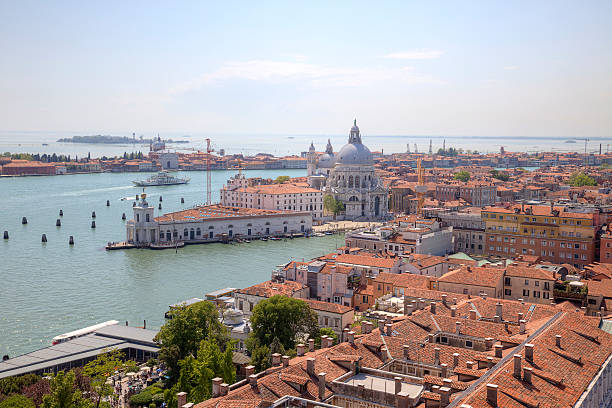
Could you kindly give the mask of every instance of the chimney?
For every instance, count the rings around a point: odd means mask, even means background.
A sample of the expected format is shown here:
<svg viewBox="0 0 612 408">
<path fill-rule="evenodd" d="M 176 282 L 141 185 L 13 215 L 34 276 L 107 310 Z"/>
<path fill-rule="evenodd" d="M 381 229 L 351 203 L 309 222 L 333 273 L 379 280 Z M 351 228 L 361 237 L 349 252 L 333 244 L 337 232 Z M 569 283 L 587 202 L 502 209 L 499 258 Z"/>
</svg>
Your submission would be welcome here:
<svg viewBox="0 0 612 408">
<path fill-rule="evenodd" d="M 354 344 L 355 338 L 355 333 L 354 331 L 350 331 L 347 333 L 348 337 L 348 342 L 352 345 Z"/>
<path fill-rule="evenodd" d="M 439 365 L 440 363 L 440 348 L 436 348 L 438 347 L 434 348 L 434 365 Z"/>
<path fill-rule="evenodd" d="M 447 296 L 448 295 L 444 294 L 440 297 L 442 297 L 442 301 L 443 305 L 445 305 L 446 307 L 447 303 Z"/>
<path fill-rule="evenodd" d="M 488 338 L 485 338 L 485 346 L 487 350 L 490 350 L 493 346 L 494 339 L 490 337 L 486 337 Z"/>
<path fill-rule="evenodd" d="M 383 319 L 379 319 L 378 322 L 378 327 L 381 335 L 384 334 L 385 321 Z"/>
<path fill-rule="evenodd" d="M 220 386 L 223 381 L 223 379 L 219 377 L 216 377 L 212 379 L 212 397 L 215 398 L 219 396 L 220 396 Z"/>
<path fill-rule="evenodd" d="M 257 388 L 257 375 L 253 374 L 248 377 L 249 383 L 252 388 L 255 389 Z"/>
<path fill-rule="evenodd" d="M 477 318 L 477 314 L 475 309 L 471 309 L 469 312 L 469 316 L 470 320 L 476 320 Z"/>
<path fill-rule="evenodd" d="M 282 366 L 284 367 L 288 367 L 289 365 L 290 356 L 284 355 L 282 357 Z"/>
<path fill-rule="evenodd" d="M 315 367 L 315 359 L 311 357 L 307 359 L 307 373 L 310 375 L 314 375 Z"/>
<path fill-rule="evenodd" d="M 526 360 L 533 362 L 533 358 L 534 354 L 533 349 L 534 349 L 534 345 L 530 343 L 526 343 L 528 344 L 525 344 L 525 356 Z"/>
<path fill-rule="evenodd" d="M 475 363 L 472 361 L 467 361 L 466 363 L 466 367 L 469 369 L 473 369 Z"/>
<path fill-rule="evenodd" d="M 432 314 L 436 314 L 436 302 L 431 302 L 431 306 L 430 310 Z"/>
<path fill-rule="evenodd" d="M 392 334 L 392 326 L 391 324 L 387 324 L 385 325 L 386 329 L 386 334 L 387 336 L 391 336 Z"/>
<path fill-rule="evenodd" d="M 495 315 L 494 318 L 494 322 L 499 323 L 501 323 L 501 319 L 499 315 Z"/>
<path fill-rule="evenodd" d="M 500 320 L 503 320 L 503 305 L 499 302 L 497 303 L 496 304 L 496 315 L 499 316 Z"/>
<path fill-rule="evenodd" d="M 177 393 L 177 408 L 181 408 L 182 406 L 186 404 L 187 393 L 185 392 L 181 392 Z"/>
<path fill-rule="evenodd" d="M 519 354 L 514 354 L 513 359 L 514 366 L 514 370 L 513 375 L 518 378 L 521 378 L 522 358 L 523 357 Z"/>
<path fill-rule="evenodd" d="M 560 335 L 556 335 L 555 338 L 556 342 L 556 346 L 559 348 L 561 348 L 561 342 L 562 336 Z"/>
<path fill-rule="evenodd" d="M 389 357 L 388 354 L 388 350 L 386 346 L 382 346 L 380 350 L 381 354 L 381 360 L 385 363 L 387 362 Z"/>
<path fill-rule="evenodd" d="M 461 329 L 460 331 L 461 326 L 461 322 L 457 321 L 456 324 L 456 334 L 461 334 Z"/>
<path fill-rule="evenodd" d="M 387 315 L 386 318 L 386 324 L 392 324 L 393 322 L 393 318 L 389 315 Z"/>
<path fill-rule="evenodd" d="M 419 310 L 420 310 L 424 309 L 425 305 L 425 303 L 424 299 L 420 298 L 418 300 L 418 306 Z"/>
<path fill-rule="evenodd" d="M 403 356 L 405 360 L 407 360 L 409 359 L 410 351 L 410 346 L 408 345 L 403 345 Z"/>
<path fill-rule="evenodd" d="M 323 335 L 322 337 L 321 335 L 321 348 L 327 348 L 327 340 L 328 336 L 327 335 Z"/>
<path fill-rule="evenodd" d="M 297 351 L 297 356 L 303 356 L 305 353 L 305 345 L 303 343 L 299 343 L 296 347 Z"/>
<path fill-rule="evenodd" d="M 433 333 L 429 333 L 428 336 L 428 342 L 431 343 L 435 343 L 435 335 Z"/>
<path fill-rule="evenodd" d="M 348 333 L 350 330 L 349 328 L 345 328 L 342 333 L 342 342 L 347 342 L 348 340 Z"/>
<path fill-rule="evenodd" d="M 457 305 L 457 298 L 455 298 L 457 297 L 453 298 L 453 305 Z"/>
<path fill-rule="evenodd" d="M 252 365 L 250 365 L 245 367 L 245 377 L 248 378 L 255 373 L 255 367 Z"/>
<path fill-rule="evenodd" d="M 489 369 L 493 367 L 495 365 L 493 359 L 493 357 L 489 356 L 487 358 L 487 364 Z"/>
<path fill-rule="evenodd" d="M 526 321 L 524 320 L 520 320 L 520 334 L 525 334 L 526 330 Z"/>
<path fill-rule="evenodd" d="M 281 354 L 279 353 L 273 353 L 272 356 L 272 366 L 276 366 L 280 365 L 281 361 Z"/>
<path fill-rule="evenodd" d="M 404 310 L 404 315 L 411 315 L 412 311 L 409 304 L 405 298 L 404 300 L 403 306 Z"/>
<path fill-rule="evenodd" d="M 495 407 L 497 407 L 497 396 L 498 386 L 494 384 L 488 384 L 486 385 L 487 389 L 487 398 L 486 396 L 487 402 L 488 402 Z"/>
<path fill-rule="evenodd" d="M 225 383 L 221 383 L 223 384 L 220 384 L 220 396 L 225 396 L 228 394 L 229 388 L 229 384 Z"/>
<path fill-rule="evenodd" d="M 372 329 L 372 323 L 368 321 L 363 321 L 362 324 L 362 328 L 361 326 L 362 332 L 363 334 L 367 334 L 371 333 Z"/>
<path fill-rule="evenodd" d="M 456 312 L 457 308 L 454 306 L 452 306 L 451 309 L 451 317 L 455 317 L 456 316 Z"/>
<path fill-rule="evenodd" d="M 522 319 L 523 321 L 524 314 L 520 312 L 518 314 L 518 319 L 516 319 L 520 322 Z"/>
<path fill-rule="evenodd" d="M 308 341 L 308 348 L 309 352 L 311 352 L 315 351 L 315 339 L 313 338 L 309 338 Z"/>
<path fill-rule="evenodd" d="M 460 355 L 459 353 L 453 353 L 453 368 L 457 367 L 459 363 L 459 359 Z"/>
<path fill-rule="evenodd" d="M 326 387 L 326 374 L 327 373 L 323 372 L 318 374 L 319 394 L 319 400 L 322 401 L 325 399 Z"/>
<path fill-rule="evenodd" d="M 495 357 L 500 358 L 502 358 L 503 346 L 500 344 L 496 344 L 495 346 L 494 344 L 495 353 Z"/>
<path fill-rule="evenodd" d="M 400 392 L 401 392 L 402 384 L 402 377 L 394 377 L 394 382 L 395 388 L 394 393 L 397 394 Z"/>
<path fill-rule="evenodd" d="M 448 376 L 448 367 L 446 363 L 442 363 L 441 365 L 440 363 L 441 369 L 441 375 L 444 379 L 445 378 Z"/>
<path fill-rule="evenodd" d="M 529 367 L 525 367 L 523 370 L 523 379 L 526 383 L 531 384 L 532 384 L 532 373 L 533 369 Z"/>
<path fill-rule="evenodd" d="M 441 398 L 440 402 L 440 406 L 442 407 L 446 407 L 450 402 L 450 397 L 451 389 L 448 387 L 444 386 L 439 388 L 439 393 Z"/>
</svg>

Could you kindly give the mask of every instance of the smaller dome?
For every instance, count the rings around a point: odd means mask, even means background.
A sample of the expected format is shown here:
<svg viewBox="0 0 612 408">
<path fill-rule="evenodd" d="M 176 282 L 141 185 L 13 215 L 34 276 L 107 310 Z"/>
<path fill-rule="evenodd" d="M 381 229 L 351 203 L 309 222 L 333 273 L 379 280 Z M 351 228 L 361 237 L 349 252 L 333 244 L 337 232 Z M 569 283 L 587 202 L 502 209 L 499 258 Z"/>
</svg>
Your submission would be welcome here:
<svg viewBox="0 0 612 408">
<path fill-rule="evenodd" d="M 326 153 L 319 157 L 317 168 L 333 168 L 334 165 L 336 160 L 335 161 L 335 157 L 332 153 L 332 155 Z"/>
<path fill-rule="evenodd" d="M 372 154 L 368 148 L 364 145 L 360 143 L 349 143 L 343 147 L 340 151 L 337 156 L 337 164 L 373 164 L 373 158 Z"/>
<path fill-rule="evenodd" d="M 241 311 L 237 309 L 227 309 L 223 314 L 224 321 L 226 324 L 233 325 L 241 324 L 243 322 L 244 318 L 244 313 Z"/>
</svg>

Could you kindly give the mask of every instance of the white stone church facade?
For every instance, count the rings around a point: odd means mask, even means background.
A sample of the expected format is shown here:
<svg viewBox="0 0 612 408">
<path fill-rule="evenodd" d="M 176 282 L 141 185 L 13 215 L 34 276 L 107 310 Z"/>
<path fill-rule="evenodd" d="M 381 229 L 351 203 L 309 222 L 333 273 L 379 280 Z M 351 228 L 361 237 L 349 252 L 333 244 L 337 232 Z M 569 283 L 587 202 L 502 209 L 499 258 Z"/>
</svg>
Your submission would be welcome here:
<svg viewBox="0 0 612 408">
<path fill-rule="evenodd" d="M 311 186 L 322 190 L 324 196 L 331 195 L 344 204 L 345 209 L 344 218 L 348 220 L 362 221 L 383 220 L 388 217 L 388 189 L 384 186 L 382 181 L 375 173 L 373 158 L 370 150 L 362 143 L 360 131 L 355 122 L 350 132 L 348 143 L 335 155 L 329 140 L 325 153 L 318 158 L 313 144 L 311 144 L 308 154 L 308 179 Z"/>
</svg>

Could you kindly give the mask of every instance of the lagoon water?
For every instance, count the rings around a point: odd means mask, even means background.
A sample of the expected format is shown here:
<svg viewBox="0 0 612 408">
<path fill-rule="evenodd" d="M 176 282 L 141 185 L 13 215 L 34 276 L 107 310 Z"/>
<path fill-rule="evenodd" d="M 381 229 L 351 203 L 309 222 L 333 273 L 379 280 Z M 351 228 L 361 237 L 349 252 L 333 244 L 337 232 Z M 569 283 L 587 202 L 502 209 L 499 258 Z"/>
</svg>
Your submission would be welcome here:
<svg viewBox="0 0 612 408">
<path fill-rule="evenodd" d="M 291 259 L 310 259 L 344 244 L 341 236 L 247 243 L 234 245 L 214 244 L 188 246 L 178 250 L 151 251 L 147 250 L 105 251 L 104 246 L 108 241 L 125 240 L 125 223 L 120 219 L 123 212 L 131 219 L 133 199 L 143 189 L 132 186 L 131 181 L 148 177 L 152 173 L 103 173 L 46 177 L 0 178 L 0 233 L 8 229 L 11 239 L 0 241 L 0 354 L 14 356 L 46 346 L 53 336 L 100 322 L 114 319 L 141 327 L 145 319 L 148 327 L 159 328 L 168 305 L 193 297 L 203 297 L 206 292 L 225 287 L 243 287 L 268 279 L 274 267 Z M 148 201 L 157 207 L 162 194 L 163 212 L 176 211 L 204 201 L 205 172 L 184 172 L 175 175 L 193 178 L 189 184 L 181 186 L 147 187 Z M 306 170 L 245 171 L 247 177 L 274 178 L 279 175 L 304 176 Z M 234 171 L 214 171 L 212 177 L 213 201 L 218 200 L 218 190 Z M 61 227 L 55 226 L 60 208 L 64 214 Z M 96 212 L 96 229 L 90 229 L 92 211 Z M 75 246 L 68 246 L 69 235 L 74 235 Z M 41 243 L 42 233 L 47 235 L 48 243 Z M 28 220 L 28 225 L 21 225 L 24 215 Z M 180 203 L 181 196 L 185 198 L 185 204 Z"/>
</svg>

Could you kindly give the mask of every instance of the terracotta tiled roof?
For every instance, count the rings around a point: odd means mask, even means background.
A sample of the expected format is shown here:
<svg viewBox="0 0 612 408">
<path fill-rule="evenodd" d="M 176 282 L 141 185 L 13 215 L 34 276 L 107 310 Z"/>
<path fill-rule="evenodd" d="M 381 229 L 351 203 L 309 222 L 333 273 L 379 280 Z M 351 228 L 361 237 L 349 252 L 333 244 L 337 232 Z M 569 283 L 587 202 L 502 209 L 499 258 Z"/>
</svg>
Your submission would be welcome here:
<svg viewBox="0 0 612 408">
<path fill-rule="evenodd" d="M 281 283 L 270 281 L 266 281 L 240 290 L 237 293 L 259 296 L 268 298 L 277 295 L 283 295 L 291 297 L 295 293 L 308 287 L 301 283 L 293 281 L 286 281 Z"/>
<path fill-rule="evenodd" d="M 335 259 L 336 263 L 343 263 L 353 265 L 373 267 L 386 268 L 391 268 L 399 262 L 398 259 L 382 258 L 372 256 L 362 255 L 340 254 Z"/>
<path fill-rule="evenodd" d="M 313 310 L 328 312 L 330 313 L 343 314 L 351 312 L 353 309 L 350 307 L 339 304 L 309 299 L 305 300 Z"/>
<path fill-rule="evenodd" d="M 382 272 L 374 279 L 374 283 L 390 283 L 397 287 L 429 289 L 430 288 L 430 284 L 434 279 L 428 276 L 422 275 L 418 275 L 407 273 L 398 274 L 392 273 Z"/>
<path fill-rule="evenodd" d="M 440 282 L 479 286 L 496 288 L 499 284 L 504 274 L 504 269 L 493 267 L 477 267 L 464 266 L 449 272 L 437 279 Z"/>
</svg>

